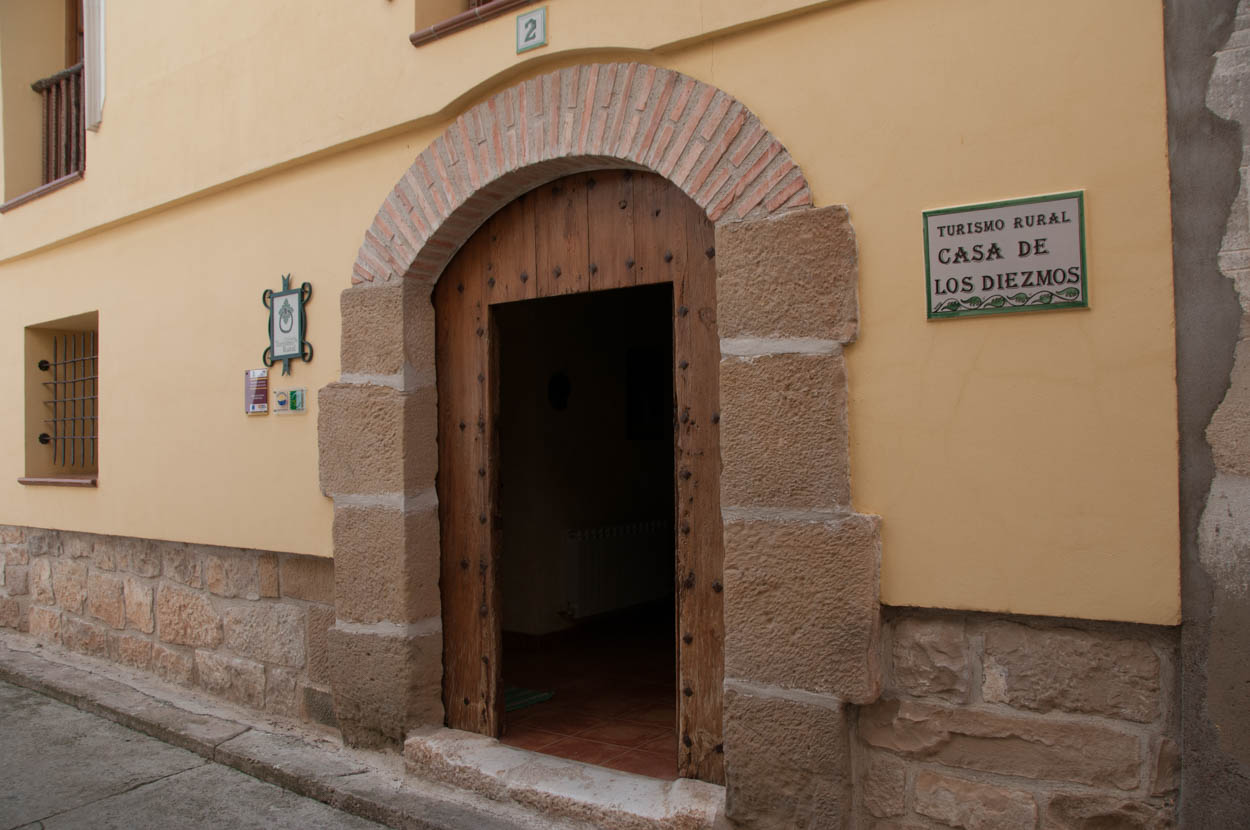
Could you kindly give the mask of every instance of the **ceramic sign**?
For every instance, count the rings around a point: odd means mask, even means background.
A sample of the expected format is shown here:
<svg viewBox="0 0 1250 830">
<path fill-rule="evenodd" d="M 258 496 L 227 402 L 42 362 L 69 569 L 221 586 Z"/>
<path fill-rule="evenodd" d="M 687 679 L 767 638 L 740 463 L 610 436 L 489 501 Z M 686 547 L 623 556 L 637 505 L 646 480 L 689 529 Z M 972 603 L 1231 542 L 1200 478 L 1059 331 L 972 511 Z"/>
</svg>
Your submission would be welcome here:
<svg viewBox="0 0 1250 830">
<path fill-rule="evenodd" d="M 546 6 L 535 10 L 521 14 L 516 19 L 516 53 L 519 54 L 546 45 L 547 41 Z"/>
<path fill-rule="evenodd" d="M 924 229 L 928 319 L 940 319 L 1022 311 L 1050 310 L 1088 307 L 1083 202 L 1083 191 L 924 211 Z"/>
</svg>

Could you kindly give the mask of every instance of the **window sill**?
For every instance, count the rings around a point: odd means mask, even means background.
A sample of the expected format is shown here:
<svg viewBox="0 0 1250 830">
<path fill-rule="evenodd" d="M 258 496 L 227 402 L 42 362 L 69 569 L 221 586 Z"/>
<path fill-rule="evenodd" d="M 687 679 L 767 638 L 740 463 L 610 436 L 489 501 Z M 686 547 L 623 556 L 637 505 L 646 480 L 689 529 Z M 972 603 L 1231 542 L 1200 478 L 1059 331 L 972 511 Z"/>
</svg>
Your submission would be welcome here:
<svg viewBox="0 0 1250 830">
<path fill-rule="evenodd" d="M 492 1 L 454 16 L 432 26 L 413 33 L 408 37 L 414 47 L 420 47 L 424 44 L 506 13 L 507 11 L 537 2 L 537 0 L 492 0 Z"/>
<path fill-rule="evenodd" d="M 83 178 L 83 173 L 81 170 L 69 174 L 18 196 L 6 202 L 0 204 L 0 214 L 52 192 Z"/>
<path fill-rule="evenodd" d="M 91 474 L 79 476 L 40 476 L 18 477 L 18 483 L 26 485 L 73 487 L 97 487 L 98 475 Z"/>
</svg>

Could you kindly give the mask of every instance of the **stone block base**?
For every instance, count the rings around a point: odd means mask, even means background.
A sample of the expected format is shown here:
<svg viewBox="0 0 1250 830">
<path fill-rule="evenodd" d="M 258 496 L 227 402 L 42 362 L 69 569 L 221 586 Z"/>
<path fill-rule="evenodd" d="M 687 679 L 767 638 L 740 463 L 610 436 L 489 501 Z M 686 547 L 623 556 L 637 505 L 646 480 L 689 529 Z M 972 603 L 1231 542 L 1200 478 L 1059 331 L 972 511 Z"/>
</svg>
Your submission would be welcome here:
<svg viewBox="0 0 1250 830">
<path fill-rule="evenodd" d="M 324 687 L 328 654 L 325 631 L 334 621 L 333 561 L 314 557 L 142 539 L 0 525 L 0 562 L 21 578 L 9 578 L 0 590 L 0 626 L 20 630 L 72 650 L 149 672 L 169 682 L 194 687 L 256 709 L 333 724 Z"/>
<path fill-rule="evenodd" d="M 851 765 L 848 707 L 835 698 L 807 693 L 788 692 L 774 687 L 751 687 L 732 682 L 726 685 L 724 712 L 727 791 L 726 815 L 738 824 L 758 830 L 780 830 L 799 827 L 820 830 L 848 827 L 851 814 Z"/>
<path fill-rule="evenodd" d="M 726 545 L 743 578 L 727 574 L 726 595 L 741 605 L 727 614 L 726 662 L 752 679 L 727 672 L 723 710 L 726 787 L 700 790 L 703 801 L 723 792 L 725 816 L 740 828 L 1152 828 L 1174 827 L 1179 768 L 1176 679 L 1179 643 L 1178 629 L 1001 615 L 886 608 L 868 635 L 814 600 L 838 587 L 813 573 L 813 593 L 772 591 L 754 606 L 750 591 L 777 580 L 799 586 L 799 576 L 749 553 L 765 539 L 782 551 L 824 550 L 824 524 L 790 528 L 743 520 L 729 523 Z M 338 727 L 350 746 L 406 746 L 409 767 L 448 783 L 509 799 L 547 798 L 526 776 L 557 761 L 444 728 L 441 696 L 443 636 L 437 616 L 409 624 L 335 621 L 333 562 L 289 555 L 0 526 L 0 556 L 13 573 L 0 588 L 0 624 L 89 655 L 148 671 L 170 682 L 194 686 L 249 707 Z M 864 675 L 879 679 L 882 689 L 842 682 L 837 637 L 858 632 L 853 655 L 880 641 L 880 664 Z M 795 557 L 843 577 L 842 604 L 859 609 L 849 620 L 871 619 L 871 590 L 856 589 L 844 560 L 811 555 Z M 875 562 L 876 523 L 866 517 L 847 517 L 841 532 L 858 562 Z M 602 806 L 623 774 L 569 763 L 558 762 L 563 776 L 597 782 L 585 801 Z M 783 616 L 796 596 L 834 623 Z M 482 753 L 482 764 L 451 763 L 439 747 Z M 583 810 L 582 800 L 543 800 L 553 812 Z M 775 606 L 783 623 L 766 639 L 766 608 Z M 787 630 L 801 633 L 812 645 L 800 651 L 782 637 Z M 661 810 L 656 821 L 684 827 L 687 819 Z M 803 672 L 774 671 L 778 653 Z M 637 827 L 605 807 L 602 820 Z M 660 791 L 690 783 L 655 782 Z"/>
<path fill-rule="evenodd" d="M 856 728 L 858 827 L 1064 828 L 1116 827 L 1142 830 L 1173 827 L 1178 780 L 1176 667 L 1179 631 L 1169 628 L 982 614 L 890 609 L 886 614 L 887 661 L 883 699 L 859 710 Z"/>
<path fill-rule="evenodd" d="M 382 623 L 370 626 L 343 624 L 329 631 L 329 658 L 335 713 L 345 742 L 352 746 L 372 747 L 401 745 L 408 730 L 417 725 L 443 725 L 444 717 L 441 695 L 443 637 L 439 628 L 421 633 L 414 631 L 417 627 Z"/>
</svg>

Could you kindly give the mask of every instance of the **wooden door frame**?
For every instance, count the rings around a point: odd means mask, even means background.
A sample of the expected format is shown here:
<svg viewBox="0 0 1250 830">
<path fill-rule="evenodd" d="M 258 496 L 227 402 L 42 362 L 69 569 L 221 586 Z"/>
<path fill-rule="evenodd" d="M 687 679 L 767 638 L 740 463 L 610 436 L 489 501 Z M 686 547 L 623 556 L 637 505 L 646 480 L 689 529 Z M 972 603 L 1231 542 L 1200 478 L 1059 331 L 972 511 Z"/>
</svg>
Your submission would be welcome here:
<svg viewBox="0 0 1250 830">
<path fill-rule="evenodd" d="M 723 550 L 719 492 L 719 341 L 717 337 L 713 229 L 702 210 L 671 183 L 653 174 L 618 169 L 575 174 L 544 184 L 501 209 L 468 240 L 447 268 L 434 292 L 439 397 L 441 572 L 444 644 L 444 701 L 448 726 L 499 737 L 503 717 L 499 505 L 499 389 L 497 328 L 491 307 L 503 303 L 663 283 L 672 284 L 674 406 L 674 583 L 676 598 L 676 696 L 678 769 L 682 776 L 723 783 L 722 694 L 724 671 Z"/>
</svg>

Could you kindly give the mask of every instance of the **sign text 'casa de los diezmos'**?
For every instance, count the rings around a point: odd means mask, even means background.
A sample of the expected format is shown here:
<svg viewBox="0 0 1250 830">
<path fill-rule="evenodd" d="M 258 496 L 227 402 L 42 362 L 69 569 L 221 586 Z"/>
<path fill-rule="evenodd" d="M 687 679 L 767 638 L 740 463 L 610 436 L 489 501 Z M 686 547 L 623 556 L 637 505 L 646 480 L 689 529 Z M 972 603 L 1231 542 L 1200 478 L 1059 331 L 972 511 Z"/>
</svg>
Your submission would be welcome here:
<svg viewBox="0 0 1250 830">
<path fill-rule="evenodd" d="M 997 202 L 924 211 L 928 318 L 939 319 L 1018 311 L 1083 308 L 1088 306 L 1084 237 L 1084 194 L 1080 191 Z"/>
</svg>

